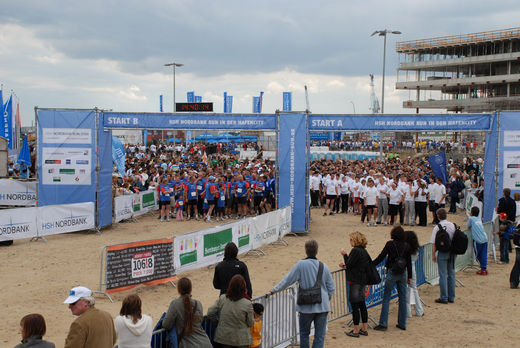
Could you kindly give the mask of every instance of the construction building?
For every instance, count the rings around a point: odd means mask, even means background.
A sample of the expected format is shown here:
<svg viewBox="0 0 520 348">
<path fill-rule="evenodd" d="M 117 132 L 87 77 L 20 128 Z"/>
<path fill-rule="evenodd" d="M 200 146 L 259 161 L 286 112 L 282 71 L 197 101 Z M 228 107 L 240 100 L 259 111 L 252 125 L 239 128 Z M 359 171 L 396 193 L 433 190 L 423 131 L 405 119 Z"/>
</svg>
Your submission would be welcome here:
<svg viewBox="0 0 520 348">
<path fill-rule="evenodd" d="M 410 91 L 408 99 L 403 102 L 403 108 L 428 109 L 439 109 L 449 112 L 482 112 L 500 110 L 520 110 L 520 28 L 500 30 L 401 42 L 396 43 L 396 50 L 400 56 L 396 89 Z"/>
</svg>

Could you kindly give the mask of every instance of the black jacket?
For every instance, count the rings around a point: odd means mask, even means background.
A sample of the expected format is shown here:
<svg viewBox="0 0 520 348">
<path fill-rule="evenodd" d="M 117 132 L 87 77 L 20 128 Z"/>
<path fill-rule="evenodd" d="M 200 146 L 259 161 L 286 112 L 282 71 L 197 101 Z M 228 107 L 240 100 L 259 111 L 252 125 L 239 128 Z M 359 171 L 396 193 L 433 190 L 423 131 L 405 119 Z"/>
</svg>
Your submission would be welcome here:
<svg viewBox="0 0 520 348">
<path fill-rule="evenodd" d="M 412 279 L 412 269 L 410 249 L 409 245 L 406 242 L 390 240 L 388 241 L 378 257 L 373 261 L 376 266 L 381 262 L 386 258 L 387 258 L 385 266 L 387 269 L 391 268 L 393 264 L 397 258 L 399 252 L 399 256 L 404 257 L 407 262 L 408 279 Z"/>
<path fill-rule="evenodd" d="M 507 219 L 511 221 L 514 221 L 516 217 L 516 202 L 510 197 L 503 197 L 499 199 L 499 203 L 497 209 L 497 214 L 503 213 L 503 212 L 507 214 Z"/>
<path fill-rule="evenodd" d="M 252 289 L 247 267 L 245 263 L 235 258 L 231 259 L 225 259 L 216 266 L 214 274 L 213 284 L 215 289 L 219 289 L 221 295 L 226 293 L 229 283 L 231 279 L 234 275 L 239 274 L 243 276 L 246 282 L 248 296 L 252 299 Z"/>
<path fill-rule="evenodd" d="M 344 261 L 346 268 L 346 280 L 362 285 L 366 285 L 366 271 L 371 261 L 371 259 L 366 249 L 358 246 L 353 248 L 350 253 L 350 255 L 347 254 L 343 255 Z"/>
</svg>

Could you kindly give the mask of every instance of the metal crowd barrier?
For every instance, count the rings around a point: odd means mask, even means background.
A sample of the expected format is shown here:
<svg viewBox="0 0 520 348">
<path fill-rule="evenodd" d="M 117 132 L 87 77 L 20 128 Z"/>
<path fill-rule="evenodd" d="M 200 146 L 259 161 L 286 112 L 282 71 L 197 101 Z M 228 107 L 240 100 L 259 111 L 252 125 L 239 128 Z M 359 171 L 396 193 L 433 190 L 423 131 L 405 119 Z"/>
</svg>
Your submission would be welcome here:
<svg viewBox="0 0 520 348">
<path fill-rule="evenodd" d="M 415 260 L 416 281 L 416 286 L 418 287 L 426 283 L 426 276 L 424 270 L 424 257 L 425 247 L 424 245 L 420 247 L 419 254 L 416 261 Z"/>
<path fill-rule="evenodd" d="M 439 281 L 439 276 L 437 264 L 432 260 L 433 248 L 433 243 L 428 243 L 423 246 L 423 271 L 425 278 L 425 282 L 431 285 L 436 285 Z"/>
<path fill-rule="evenodd" d="M 261 303 L 264 307 L 262 331 L 262 347 L 267 348 L 272 347 L 276 347 L 280 345 L 293 345 L 297 344 L 298 338 L 298 321 L 296 309 L 296 287 L 292 286 L 279 292 L 255 298 L 253 302 Z"/>
<path fill-rule="evenodd" d="M 328 321 L 332 321 L 346 316 L 351 313 L 351 309 L 348 300 L 348 285 L 346 279 L 346 271 L 343 269 L 342 269 L 331 272 L 335 287 L 334 295 L 332 297 L 330 301 L 331 312 L 329 314 Z"/>
<path fill-rule="evenodd" d="M 161 329 L 153 331 L 151 341 L 151 348 L 168 348 L 168 344 L 166 341 L 166 330 L 164 329 Z M 118 345 L 115 345 L 114 348 L 118 348 Z M 177 346 L 177 342 L 175 342 L 175 346 Z"/>
</svg>

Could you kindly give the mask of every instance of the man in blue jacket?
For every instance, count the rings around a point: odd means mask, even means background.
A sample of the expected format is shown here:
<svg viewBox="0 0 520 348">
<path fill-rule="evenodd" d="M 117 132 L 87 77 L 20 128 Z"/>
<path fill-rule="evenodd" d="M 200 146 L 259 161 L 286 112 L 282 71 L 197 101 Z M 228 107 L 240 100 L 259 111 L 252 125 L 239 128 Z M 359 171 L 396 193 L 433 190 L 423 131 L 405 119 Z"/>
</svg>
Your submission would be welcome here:
<svg viewBox="0 0 520 348">
<path fill-rule="evenodd" d="M 312 348 L 322 348 L 324 345 L 324 340 L 326 332 L 328 311 L 330 311 L 330 301 L 335 289 L 331 273 L 327 265 L 323 263 L 323 271 L 321 279 L 321 303 L 309 305 L 296 305 L 296 309 L 299 314 L 300 340 L 300 348 L 309 348 L 309 338 L 312 321 L 314 323 L 315 333 Z M 317 278 L 320 263 L 316 257 L 318 250 L 318 243 L 314 240 L 308 240 L 305 244 L 305 251 L 308 258 L 298 261 L 280 283 L 273 288 L 272 292 L 280 291 L 298 282 L 300 287 L 304 289 L 308 289 L 314 286 Z"/>
</svg>

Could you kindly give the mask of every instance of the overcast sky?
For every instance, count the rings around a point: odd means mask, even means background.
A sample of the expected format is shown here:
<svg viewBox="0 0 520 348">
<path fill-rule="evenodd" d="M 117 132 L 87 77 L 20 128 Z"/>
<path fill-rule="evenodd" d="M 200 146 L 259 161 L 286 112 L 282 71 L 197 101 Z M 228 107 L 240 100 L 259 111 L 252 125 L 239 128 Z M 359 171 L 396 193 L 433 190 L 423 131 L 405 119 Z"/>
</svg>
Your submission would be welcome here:
<svg viewBox="0 0 520 348">
<path fill-rule="evenodd" d="M 263 112 L 270 113 L 282 108 L 282 91 L 293 91 L 293 110 L 305 110 L 304 84 L 309 87 L 310 110 L 315 113 L 354 113 L 369 113 L 370 90 L 368 74 L 375 74 L 376 92 L 380 99 L 383 49 L 383 38 L 369 35 L 374 31 L 385 29 L 399 30 L 403 34 L 388 36 L 385 99 L 385 112 L 390 113 L 406 113 L 410 111 L 401 107 L 402 101 L 409 98 L 408 92 L 396 92 L 394 88 L 399 57 L 395 51 L 395 42 L 442 36 L 518 27 L 520 15 L 520 1 L 476 1 L 428 0 L 360 1 L 338 0 L 319 1 L 300 0 L 254 1 L 240 0 L 212 1 L 180 0 L 121 1 L 109 0 L 72 1 L 44 0 L 0 0 L 0 82 L 4 87 L 4 100 L 12 89 L 21 101 L 22 122 L 28 126 L 34 118 L 34 107 L 103 108 L 119 111 L 159 112 L 159 95 L 164 94 L 166 111 L 172 111 L 172 70 L 162 65 L 172 61 L 183 63 L 183 67 L 176 69 L 176 102 L 186 101 L 186 92 L 191 91 L 214 103 L 214 110 L 222 113 L 222 97 L 224 90 L 234 97 L 233 112 L 251 112 L 251 97 L 264 91 Z"/>
</svg>

